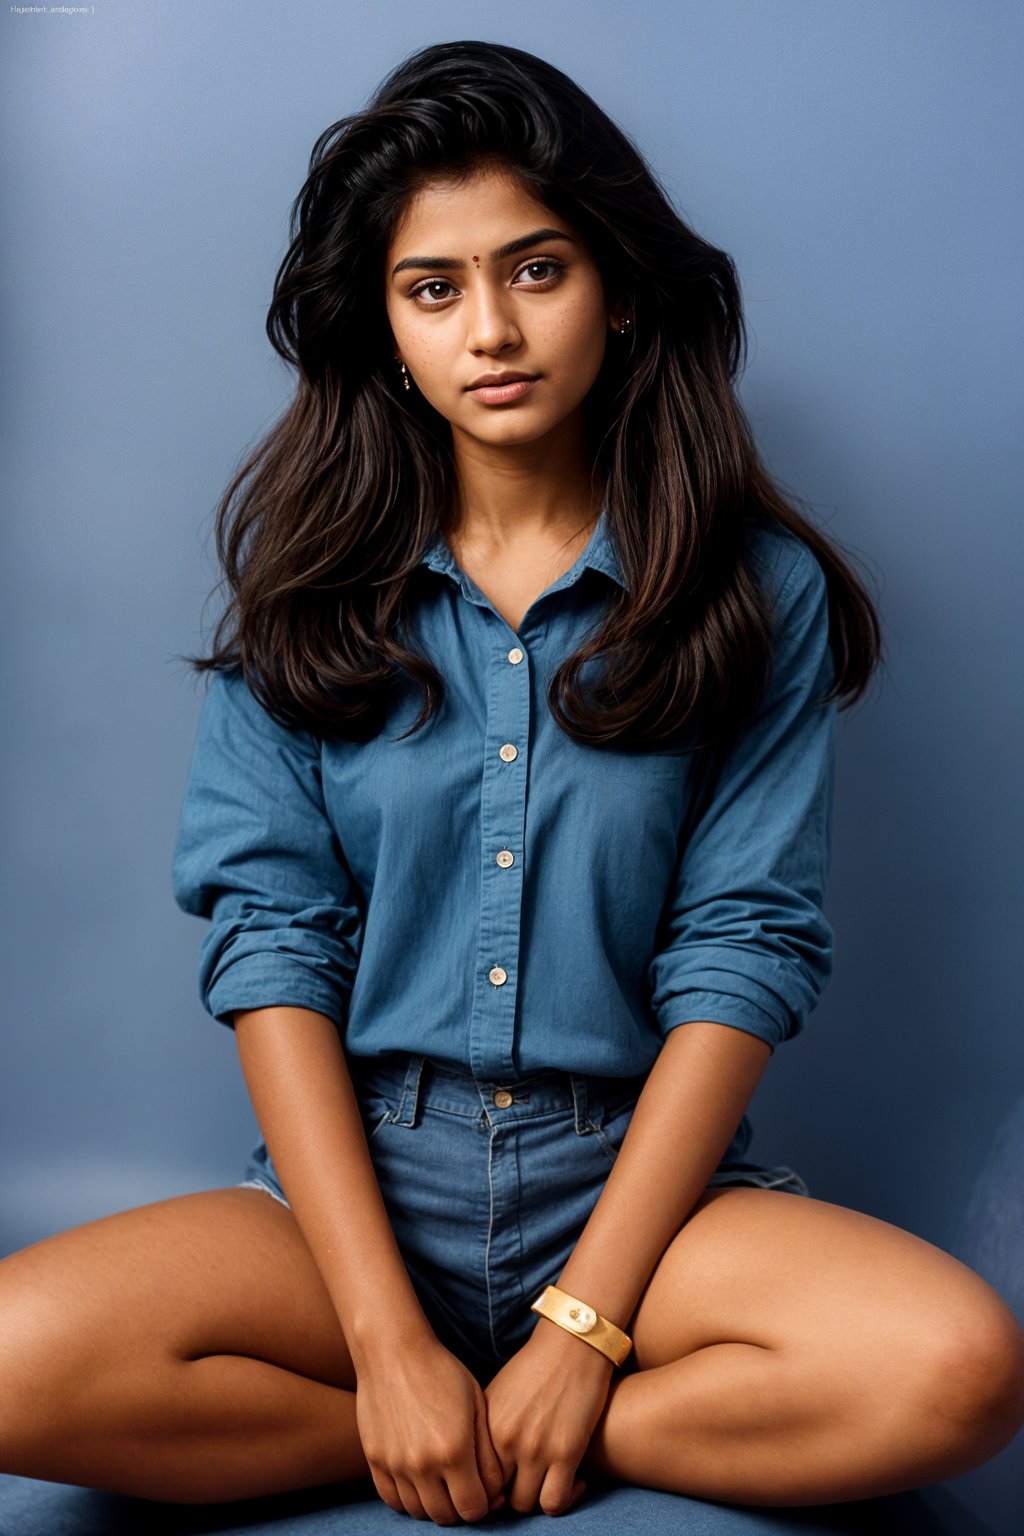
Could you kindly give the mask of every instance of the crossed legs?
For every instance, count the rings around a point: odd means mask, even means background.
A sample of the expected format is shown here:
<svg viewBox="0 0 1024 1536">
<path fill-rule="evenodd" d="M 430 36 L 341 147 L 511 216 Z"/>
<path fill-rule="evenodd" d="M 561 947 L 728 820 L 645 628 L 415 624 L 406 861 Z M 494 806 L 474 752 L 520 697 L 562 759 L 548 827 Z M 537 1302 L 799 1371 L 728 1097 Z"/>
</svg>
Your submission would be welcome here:
<svg viewBox="0 0 1024 1536">
<path fill-rule="evenodd" d="M 1024 1340 L 1011 1312 L 983 1279 L 931 1244 L 873 1217 L 819 1200 L 766 1189 L 730 1187 L 708 1191 L 665 1251 L 631 1321 L 635 1370 L 615 1380 L 582 1467 L 629 1482 L 727 1502 L 772 1505 L 823 1503 L 898 1491 L 957 1474 L 996 1454 L 1024 1421 Z M 368 1473 L 355 1426 L 355 1372 L 331 1303 L 291 1211 L 259 1190 L 230 1188 L 169 1199 L 104 1217 L 20 1250 L 0 1262 L 0 1471 L 177 1502 L 219 1502 L 341 1481 Z"/>
</svg>

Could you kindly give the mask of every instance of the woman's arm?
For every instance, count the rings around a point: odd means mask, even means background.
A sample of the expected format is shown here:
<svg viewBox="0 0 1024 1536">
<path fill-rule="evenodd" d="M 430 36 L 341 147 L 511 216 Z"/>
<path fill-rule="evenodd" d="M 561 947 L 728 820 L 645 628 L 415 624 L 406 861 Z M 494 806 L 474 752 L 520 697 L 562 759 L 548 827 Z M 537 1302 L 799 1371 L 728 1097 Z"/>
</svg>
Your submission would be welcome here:
<svg viewBox="0 0 1024 1536">
<path fill-rule="evenodd" d="M 328 1291 L 346 1339 L 358 1379 L 357 1426 L 366 1459 L 381 1498 L 396 1512 L 430 1517 L 441 1524 L 479 1520 L 501 1502 L 501 1467 L 490 1440 L 483 1391 L 466 1367 L 439 1343 L 421 1306 L 393 1234 L 363 1130 L 360 1111 L 336 1023 L 324 1014 L 300 1007 L 276 1006 L 235 1012 L 233 1021 L 243 1073 L 261 1129 L 301 1230 Z"/>
<path fill-rule="evenodd" d="M 394 1236 L 370 1156 L 357 1101 L 338 1029 L 324 1014 L 298 1007 L 272 1007 L 235 1012 L 234 1026 L 242 1069 L 256 1116 L 297 1221 L 331 1297 L 357 1371 L 383 1353 L 405 1348 L 432 1334 Z"/>
<path fill-rule="evenodd" d="M 800 1029 L 832 970 L 832 933 L 822 908 L 830 852 L 835 748 L 835 707 L 822 702 L 835 671 L 829 643 L 829 609 L 824 572 L 810 553 L 801 547 L 774 597 L 777 645 L 769 688 L 756 718 L 726 761 L 709 804 L 686 845 L 665 910 L 661 943 L 649 967 L 654 1013 L 665 1035 L 608 1181 L 563 1275 L 563 1286 L 624 1328 L 663 1249 L 690 1212 L 729 1144 L 773 1049 Z M 564 1331 L 546 1319 L 539 1319 L 548 1332 Z"/>
<path fill-rule="evenodd" d="M 772 1051 L 767 1043 L 747 1031 L 712 1022 L 690 1022 L 672 1029 L 645 1083 L 617 1157 L 600 1196 L 557 1283 L 566 1292 L 579 1297 L 624 1330 L 663 1251 L 688 1216 L 733 1137 Z M 537 1326 L 576 1343 L 558 1325 L 541 1316 Z"/>
<path fill-rule="evenodd" d="M 378 1492 L 393 1510 L 446 1522 L 481 1519 L 499 1496 L 501 1469 L 489 1439 L 484 1394 L 469 1369 L 434 1336 L 396 1244 L 376 1178 L 343 1048 L 345 1020 L 361 947 L 364 904 L 324 802 L 320 741 L 311 733 L 284 728 L 261 708 L 238 669 L 215 673 L 201 712 L 173 861 L 174 896 L 183 910 L 211 919 L 200 957 L 200 996 L 211 1016 L 234 1029 L 250 1097 L 300 1227 L 342 1326 L 358 1379 L 356 1414 L 359 1437 Z"/>
</svg>

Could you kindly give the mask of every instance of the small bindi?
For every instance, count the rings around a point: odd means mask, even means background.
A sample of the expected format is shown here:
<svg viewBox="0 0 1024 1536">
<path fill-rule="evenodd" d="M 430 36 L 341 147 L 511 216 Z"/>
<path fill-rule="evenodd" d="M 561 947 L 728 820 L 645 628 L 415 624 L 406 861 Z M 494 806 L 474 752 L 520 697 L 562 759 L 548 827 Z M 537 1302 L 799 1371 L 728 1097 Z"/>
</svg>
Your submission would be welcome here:
<svg viewBox="0 0 1024 1536">
<path fill-rule="evenodd" d="M 473 261 L 477 263 L 479 262 L 479 256 L 475 254 L 472 258 Z"/>
</svg>

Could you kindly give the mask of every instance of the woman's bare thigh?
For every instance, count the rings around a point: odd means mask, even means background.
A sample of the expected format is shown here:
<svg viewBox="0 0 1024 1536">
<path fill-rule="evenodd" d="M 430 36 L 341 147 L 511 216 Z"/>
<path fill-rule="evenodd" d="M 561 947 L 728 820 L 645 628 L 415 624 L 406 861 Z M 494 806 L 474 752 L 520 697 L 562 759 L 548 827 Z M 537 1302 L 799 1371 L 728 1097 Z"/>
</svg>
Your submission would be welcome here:
<svg viewBox="0 0 1024 1536">
<path fill-rule="evenodd" d="M 0 1344 L 6 1388 L 19 1384 L 36 1389 L 50 1381 L 83 1380 L 92 1366 L 109 1373 L 112 1357 L 131 1370 L 153 1357 L 188 1360 L 211 1354 L 236 1354 L 254 1357 L 331 1386 L 354 1389 L 355 1375 L 347 1345 L 328 1293 L 291 1210 L 258 1189 L 229 1187 L 169 1198 L 92 1220 L 22 1248 L 0 1261 Z"/>
<path fill-rule="evenodd" d="M 1015 1402 L 1024 1414 L 1024 1338 L 1010 1308 L 982 1277 L 935 1245 L 877 1217 L 812 1197 L 742 1185 L 707 1190 L 661 1257 L 631 1322 L 636 1370 L 662 1365 L 712 1343 L 742 1341 L 799 1354 L 820 1364 L 831 1380 L 878 1402 L 891 1393 L 932 1394 L 941 1412 L 972 1414 L 986 1390 L 1013 1415 Z"/>
</svg>

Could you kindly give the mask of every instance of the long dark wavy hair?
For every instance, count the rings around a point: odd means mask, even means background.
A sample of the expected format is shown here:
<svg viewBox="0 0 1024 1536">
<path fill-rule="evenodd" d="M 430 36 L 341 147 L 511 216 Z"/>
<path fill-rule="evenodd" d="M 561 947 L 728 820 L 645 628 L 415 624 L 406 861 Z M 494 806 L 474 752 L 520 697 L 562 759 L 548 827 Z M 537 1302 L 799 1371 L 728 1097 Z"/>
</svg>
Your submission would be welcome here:
<svg viewBox="0 0 1024 1536">
<path fill-rule="evenodd" d="M 210 657 L 183 657 L 196 670 L 241 666 L 254 695 L 279 723 L 325 736 L 368 740 L 384 723 L 389 692 L 402 671 L 423 689 L 423 706 L 411 730 L 422 727 L 444 698 L 439 670 L 411 643 L 406 626 L 416 583 L 429 575 L 418 562 L 436 528 L 447 529 L 458 498 L 449 424 L 422 396 L 402 389 L 384 297 L 386 254 L 408 198 L 438 177 L 461 179 L 482 168 L 506 167 L 532 196 L 574 225 L 591 247 L 608 294 L 625 300 L 633 337 L 609 349 L 584 406 L 593 485 L 606 488 L 608 525 L 629 589 L 612 595 L 602 622 L 552 676 L 547 703 L 561 730 L 583 743 L 641 749 L 676 739 L 721 755 L 755 714 L 770 676 L 774 637 L 770 605 L 749 555 L 748 534 L 756 523 L 783 525 L 810 547 L 826 574 L 834 681 L 824 702 L 858 700 L 881 656 L 881 634 L 873 601 L 836 546 L 780 492 L 764 468 L 733 386 L 747 347 L 735 263 L 683 223 L 636 146 L 570 77 L 534 55 L 504 44 L 459 40 L 422 48 L 387 75 L 364 109 L 334 123 L 315 141 L 306 182 L 292 206 L 289 248 L 276 277 L 266 328 L 274 349 L 298 371 L 294 399 L 235 474 L 216 511 L 216 552 L 231 594 L 216 626 Z"/>
</svg>

